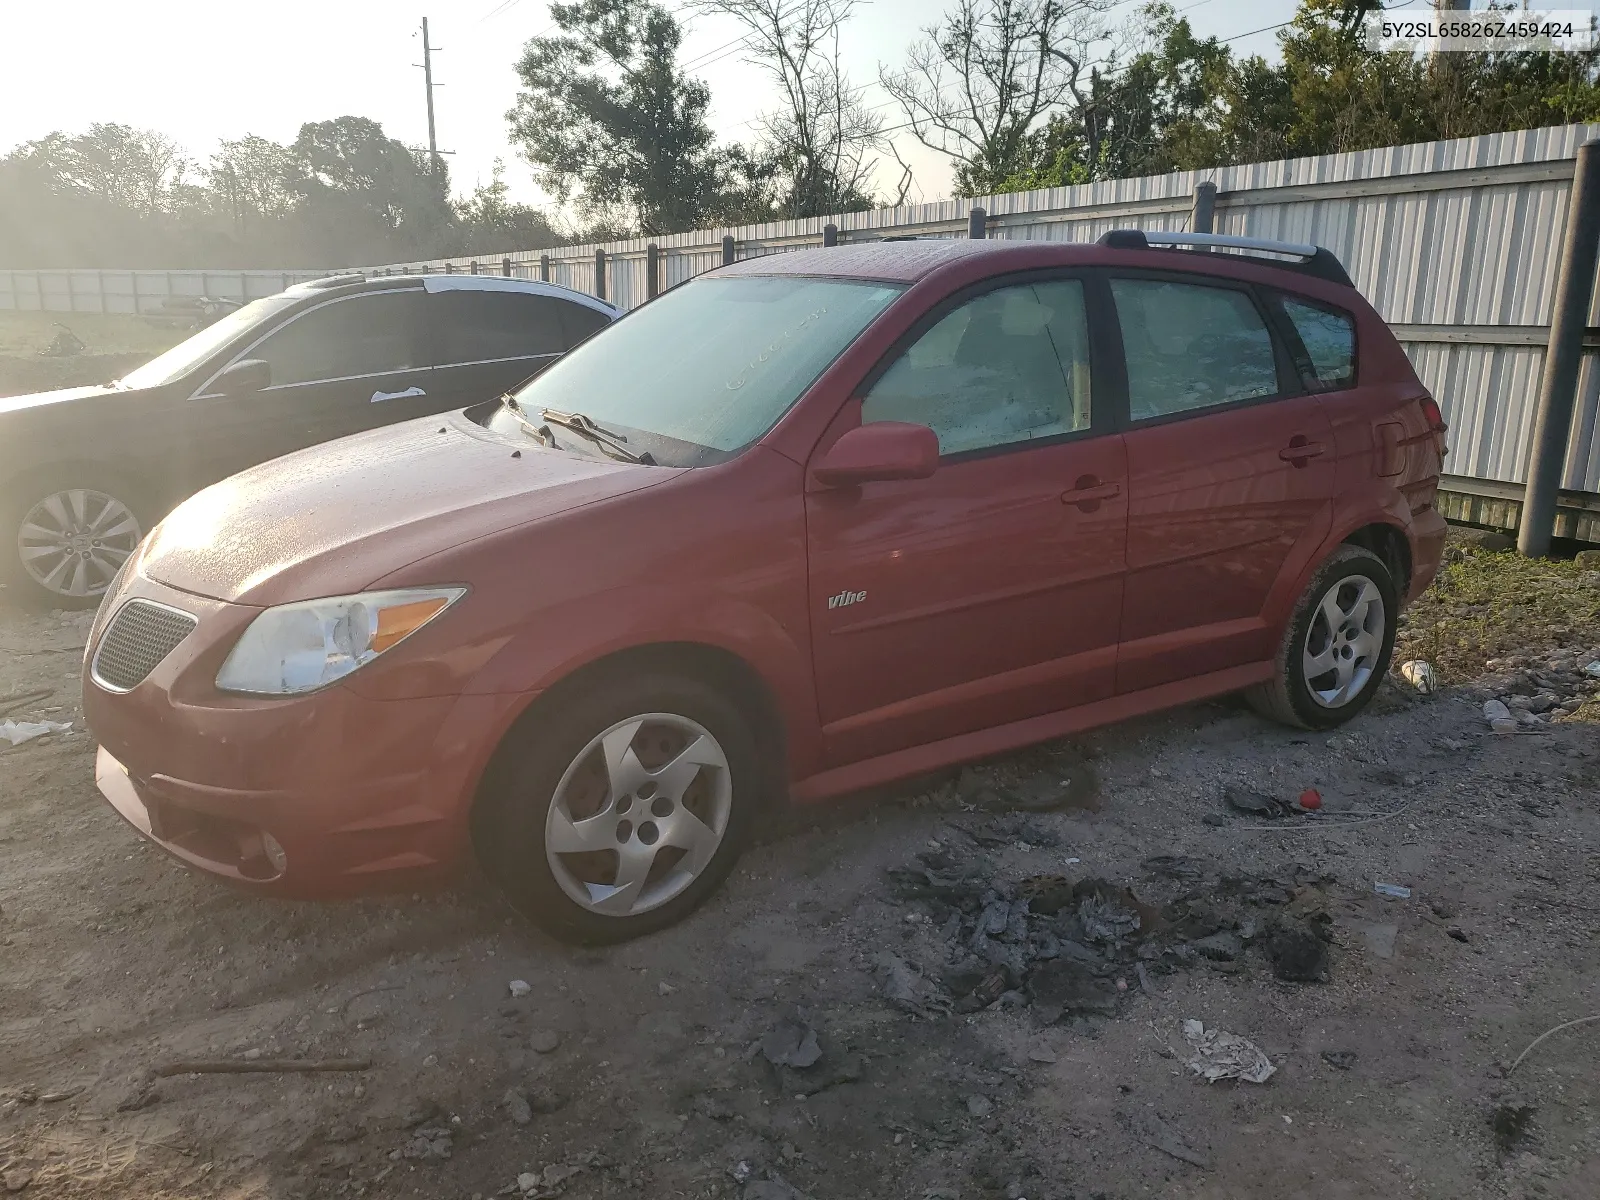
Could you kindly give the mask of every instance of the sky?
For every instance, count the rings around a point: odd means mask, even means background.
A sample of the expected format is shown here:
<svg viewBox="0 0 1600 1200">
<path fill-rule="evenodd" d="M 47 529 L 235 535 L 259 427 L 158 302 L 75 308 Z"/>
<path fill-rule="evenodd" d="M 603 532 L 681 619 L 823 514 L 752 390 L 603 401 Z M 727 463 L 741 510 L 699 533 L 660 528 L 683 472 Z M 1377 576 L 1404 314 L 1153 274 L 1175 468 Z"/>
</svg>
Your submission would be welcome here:
<svg viewBox="0 0 1600 1200">
<path fill-rule="evenodd" d="M 203 163 L 220 140 L 251 134 L 291 142 L 302 122 L 350 114 L 371 117 L 407 145 L 427 145 L 420 24 L 428 16 L 434 64 L 436 126 L 459 195 L 490 179 L 498 158 L 516 199 L 545 202 L 508 140 L 505 116 L 519 89 L 513 65 L 525 40 L 552 29 L 546 0 L 276 0 L 264 5 L 195 0 L 0 0 L 6 38 L 0 56 L 6 91 L 0 106 L 0 152 L 55 130 L 77 131 L 98 120 L 161 130 Z M 712 125 L 722 140 L 753 140 L 757 115 L 776 105 L 776 88 L 739 52 L 739 26 L 727 18 L 688 14 L 687 0 L 662 0 L 687 27 L 681 60 L 712 88 Z M 892 125 L 905 120 L 876 81 L 879 63 L 898 66 L 917 30 L 937 19 L 945 0 L 860 0 L 843 39 L 846 70 Z M 1274 55 L 1277 38 L 1268 27 L 1291 18 L 1296 0 L 1173 0 L 1201 36 L 1229 38 L 1236 52 Z M 895 144 L 914 172 L 913 201 L 942 198 L 951 190 L 950 160 L 900 133 Z M 897 181 L 900 171 L 890 159 L 877 178 L 881 190 Z M 1141 0 L 1124 0 L 1111 15 L 1121 21 L 1136 13 Z"/>
</svg>

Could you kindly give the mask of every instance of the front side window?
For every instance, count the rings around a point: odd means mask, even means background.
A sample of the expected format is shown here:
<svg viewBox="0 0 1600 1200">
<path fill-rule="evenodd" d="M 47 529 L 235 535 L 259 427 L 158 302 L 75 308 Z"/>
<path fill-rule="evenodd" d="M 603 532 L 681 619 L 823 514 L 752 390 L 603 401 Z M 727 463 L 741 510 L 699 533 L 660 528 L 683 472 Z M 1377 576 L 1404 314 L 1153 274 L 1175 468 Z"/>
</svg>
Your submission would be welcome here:
<svg viewBox="0 0 1600 1200">
<path fill-rule="evenodd" d="M 279 312 L 295 303 L 295 298 L 280 294 L 254 301 L 224 316 L 122 378 L 121 385 L 131 388 L 157 387 L 175 382 L 219 352 L 231 341 L 247 337 L 250 329 L 274 319 Z"/>
<path fill-rule="evenodd" d="M 571 307 L 567 302 L 547 296 L 488 290 L 461 290 L 445 290 L 427 297 L 429 324 L 440 331 L 439 361 L 442 365 L 459 364 L 560 354 L 568 345 L 562 322 L 562 309 Z"/>
<path fill-rule="evenodd" d="M 1130 417 L 1134 421 L 1164 417 L 1277 394 L 1279 390 L 1273 342 L 1260 312 L 1248 293 L 1231 288 L 1143 279 L 1113 279 L 1111 287 L 1121 328 L 1127 365 Z"/>
<path fill-rule="evenodd" d="M 301 314 L 245 355 L 266 360 L 270 366 L 272 387 L 396 372 L 424 365 L 415 334 L 421 292 L 408 290 L 373 293 L 330 302 Z"/>
<path fill-rule="evenodd" d="M 942 454 L 949 455 L 1064 435 L 1088 429 L 1091 417 L 1088 337 L 1083 288 L 1078 280 L 1059 280 L 1004 287 L 984 294 L 951 311 L 916 341 L 882 376 L 863 400 L 862 422 L 903 421 L 927 425 L 938 434 Z"/>
<path fill-rule="evenodd" d="M 1305 361 L 1297 363 L 1307 387 L 1316 390 L 1333 390 L 1353 386 L 1355 373 L 1355 340 L 1354 323 L 1349 315 L 1338 310 L 1291 297 L 1279 297 L 1283 311 L 1293 326 L 1305 353 Z"/>
<path fill-rule="evenodd" d="M 902 291 L 899 286 L 825 278 L 778 276 L 704 279 L 670 290 L 569 352 L 516 393 L 517 408 L 531 420 L 544 408 L 584 414 L 600 426 L 629 435 L 629 445 L 649 450 L 656 461 L 671 465 L 701 465 L 725 459 L 765 434 L 817 378 Z"/>
</svg>

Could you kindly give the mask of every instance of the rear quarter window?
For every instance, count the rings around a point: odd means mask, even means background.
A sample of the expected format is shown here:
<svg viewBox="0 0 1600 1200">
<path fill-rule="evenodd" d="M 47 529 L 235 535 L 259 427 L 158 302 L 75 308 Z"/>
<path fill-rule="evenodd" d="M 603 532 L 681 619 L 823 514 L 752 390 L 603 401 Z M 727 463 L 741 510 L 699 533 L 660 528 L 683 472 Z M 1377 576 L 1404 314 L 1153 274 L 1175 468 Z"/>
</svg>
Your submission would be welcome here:
<svg viewBox="0 0 1600 1200">
<path fill-rule="evenodd" d="M 1355 328 L 1351 315 L 1339 309 L 1295 297 L 1279 295 L 1276 300 L 1299 342 L 1299 347 L 1290 346 L 1303 382 L 1308 390 L 1325 391 L 1354 386 L 1356 369 Z"/>
<path fill-rule="evenodd" d="M 497 291 L 462 290 L 446 290 L 428 297 L 430 320 L 434 322 L 440 339 L 439 363 L 445 365 L 525 358 L 558 354 L 568 347 L 561 314 L 567 302 L 548 296 Z"/>
</svg>

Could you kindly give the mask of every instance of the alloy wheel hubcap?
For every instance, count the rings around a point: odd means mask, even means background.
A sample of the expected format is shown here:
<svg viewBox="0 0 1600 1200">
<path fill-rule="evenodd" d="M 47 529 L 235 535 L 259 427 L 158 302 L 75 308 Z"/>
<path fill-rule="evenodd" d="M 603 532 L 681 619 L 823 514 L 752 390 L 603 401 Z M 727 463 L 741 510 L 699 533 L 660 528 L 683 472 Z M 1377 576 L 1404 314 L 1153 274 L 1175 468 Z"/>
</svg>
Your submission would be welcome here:
<svg viewBox="0 0 1600 1200">
<path fill-rule="evenodd" d="M 68 489 L 44 497 L 25 514 L 17 533 L 17 549 L 24 568 L 35 582 L 52 593 L 66 597 L 84 598 L 102 594 L 124 562 L 138 546 L 142 533 L 137 519 L 126 505 L 111 495 L 92 489 Z"/>
<path fill-rule="evenodd" d="M 1385 613 L 1382 595 L 1374 582 L 1365 576 L 1351 576 L 1337 582 L 1322 597 L 1307 631 L 1302 658 L 1303 675 L 1312 699 L 1323 708 L 1339 709 L 1357 698 L 1371 681 L 1385 640 Z"/>
<path fill-rule="evenodd" d="M 679 895 L 707 868 L 723 840 L 731 811 L 731 782 L 726 756 L 715 737 L 697 723 L 679 715 L 654 713 L 622 720 L 591 740 L 562 775 L 549 806 L 545 833 L 546 859 L 562 891 L 585 909 L 606 916 L 624 917 L 650 911 Z"/>
</svg>

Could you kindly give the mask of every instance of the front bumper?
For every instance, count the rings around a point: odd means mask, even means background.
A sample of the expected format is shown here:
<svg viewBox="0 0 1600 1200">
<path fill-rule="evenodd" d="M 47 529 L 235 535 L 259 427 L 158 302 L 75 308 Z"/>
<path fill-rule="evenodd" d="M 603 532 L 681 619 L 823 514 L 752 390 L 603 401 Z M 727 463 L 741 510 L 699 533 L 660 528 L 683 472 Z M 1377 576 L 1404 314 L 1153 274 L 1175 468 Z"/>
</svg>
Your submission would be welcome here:
<svg viewBox="0 0 1600 1200">
<path fill-rule="evenodd" d="M 298 698 L 251 698 L 218 693 L 213 684 L 221 660 L 258 610 L 188 595 L 135 576 L 111 604 L 139 595 L 196 615 L 199 625 L 139 685 L 124 693 L 108 692 L 84 674 L 86 720 L 100 744 L 95 781 L 110 804 L 140 832 L 188 865 L 247 887 L 300 898 L 323 898 L 414 886 L 454 874 L 470 855 L 468 816 L 478 777 L 516 696 L 443 696 L 398 700 L 372 700 L 339 685 Z"/>
</svg>

